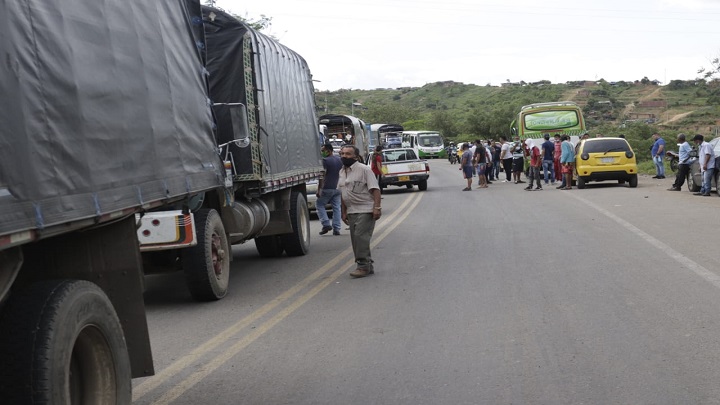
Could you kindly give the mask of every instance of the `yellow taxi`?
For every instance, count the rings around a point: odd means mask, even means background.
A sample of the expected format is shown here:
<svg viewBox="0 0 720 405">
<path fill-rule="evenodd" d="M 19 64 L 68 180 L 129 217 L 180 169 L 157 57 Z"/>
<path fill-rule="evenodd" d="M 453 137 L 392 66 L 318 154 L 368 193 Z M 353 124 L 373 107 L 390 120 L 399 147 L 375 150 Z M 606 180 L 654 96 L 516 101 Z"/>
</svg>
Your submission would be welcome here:
<svg viewBox="0 0 720 405">
<path fill-rule="evenodd" d="M 623 138 L 594 138 L 581 141 L 577 148 L 576 163 L 577 187 L 581 189 L 585 188 L 586 183 L 593 181 L 603 181 L 616 180 L 620 184 L 627 182 L 630 187 L 637 187 L 638 182 L 636 156 L 628 142 Z"/>
</svg>

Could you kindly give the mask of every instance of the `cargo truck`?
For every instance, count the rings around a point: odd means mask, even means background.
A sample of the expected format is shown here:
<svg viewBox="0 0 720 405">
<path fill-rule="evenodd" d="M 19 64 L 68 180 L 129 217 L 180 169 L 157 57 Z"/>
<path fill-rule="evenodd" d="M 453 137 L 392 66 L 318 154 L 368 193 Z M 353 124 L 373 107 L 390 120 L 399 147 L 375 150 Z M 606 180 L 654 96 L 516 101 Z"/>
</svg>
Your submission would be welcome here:
<svg viewBox="0 0 720 405">
<path fill-rule="evenodd" d="M 0 395 L 3 403 L 129 404 L 132 399 L 130 378 L 153 375 L 154 371 L 143 299 L 143 267 L 183 269 L 194 297 L 203 300 L 220 299 L 227 291 L 231 244 L 254 240 L 262 256 L 306 254 L 310 244 L 304 182 L 320 175 L 321 167 L 311 75 L 303 58 L 217 9 L 201 7 L 197 0 L 161 0 L 128 4 L 121 1 L 29 0 L 0 2 L 0 54 L 4 55 L 0 70 L 0 250 Z"/>
</svg>

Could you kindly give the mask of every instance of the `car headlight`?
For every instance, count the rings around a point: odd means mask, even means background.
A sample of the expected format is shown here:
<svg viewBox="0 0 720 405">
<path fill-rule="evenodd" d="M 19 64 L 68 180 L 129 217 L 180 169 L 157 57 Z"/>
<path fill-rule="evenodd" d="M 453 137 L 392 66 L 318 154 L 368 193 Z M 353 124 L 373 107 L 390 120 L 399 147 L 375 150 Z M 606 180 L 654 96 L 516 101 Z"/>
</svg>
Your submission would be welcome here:
<svg viewBox="0 0 720 405">
<path fill-rule="evenodd" d="M 589 154 L 587 153 L 582 153 L 581 155 L 581 159 L 584 160 L 588 160 L 589 158 Z"/>
</svg>

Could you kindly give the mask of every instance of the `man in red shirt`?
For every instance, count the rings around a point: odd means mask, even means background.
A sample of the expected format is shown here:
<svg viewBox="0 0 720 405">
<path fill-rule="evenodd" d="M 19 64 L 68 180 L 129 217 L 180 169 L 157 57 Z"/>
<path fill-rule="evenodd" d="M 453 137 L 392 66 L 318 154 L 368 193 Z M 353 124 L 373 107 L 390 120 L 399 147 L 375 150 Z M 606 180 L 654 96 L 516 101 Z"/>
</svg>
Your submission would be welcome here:
<svg viewBox="0 0 720 405">
<path fill-rule="evenodd" d="M 530 180 L 528 186 L 524 189 L 529 191 L 534 189 L 532 188 L 533 181 L 536 181 L 536 186 L 535 190 L 542 190 L 541 182 L 540 177 L 540 173 L 542 166 L 542 157 L 539 149 L 534 143 L 532 139 L 526 139 L 525 144 L 529 154 L 530 158 Z"/>
</svg>

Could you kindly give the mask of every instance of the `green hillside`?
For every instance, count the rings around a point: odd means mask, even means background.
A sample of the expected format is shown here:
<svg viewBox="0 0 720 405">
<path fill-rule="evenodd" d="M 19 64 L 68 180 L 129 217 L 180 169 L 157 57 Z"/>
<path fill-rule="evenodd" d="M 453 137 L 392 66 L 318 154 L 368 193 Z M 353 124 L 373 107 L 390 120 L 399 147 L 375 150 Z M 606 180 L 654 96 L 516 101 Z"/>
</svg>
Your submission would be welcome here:
<svg viewBox="0 0 720 405">
<path fill-rule="evenodd" d="M 645 79 L 639 81 L 610 83 L 603 80 L 596 82 L 584 81 L 553 84 L 546 81 L 534 83 L 506 83 L 501 86 L 480 86 L 449 81 L 428 84 L 422 87 L 366 90 L 344 89 L 327 92 L 315 92 L 318 115 L 329 113 L 356 115 L 367 123 L 400 123 L 408 130 L 438 130 L 445 138 L 460 141 L 475 139 L 497 139 L 499 135 L 508 134 L 511 122 L 521 106 L 531 103 L 570 100 L 582 105 L 589 132 L 612 136 L 624 133 L 636 150 L 641 161 L 647 158 L 651 135 L 658 131 L 671 145 L 678 133 L 694 134 L 698 133 L 710 137 L 717 136 L 720 129 L 720 84 L 717 80 L 712 82 L 674 80 L 664 87 Z"/>
<path fill-rule="evenodd" d="M 537 83 L 508 83 L 502 86 L 481 86 L 450 82 L 431 83 L 419 88 L 407 88 L 364 90 L 342 90 L 315 93 L 319 114 L 329 113 L 354 114 L 369 123 L 401 123 L 409 129 L 438 129 L 447 137 L 494 137 L 507 132 L 514 115 L 522 105 L 538 102 L 572 100 L 583 107 L 589 129 L 610 134 L 623 132 L 623 127 L 645 125 L 656 131 L 670 133 L 683 132 L 710 135 L 715 133 L 720 115 L 720 87 L 716 82 L 672 81 L 668 86 L 660 86 L 645 80 L 634 82 L 571 82 L 563 84 Z"/>
</svg>

